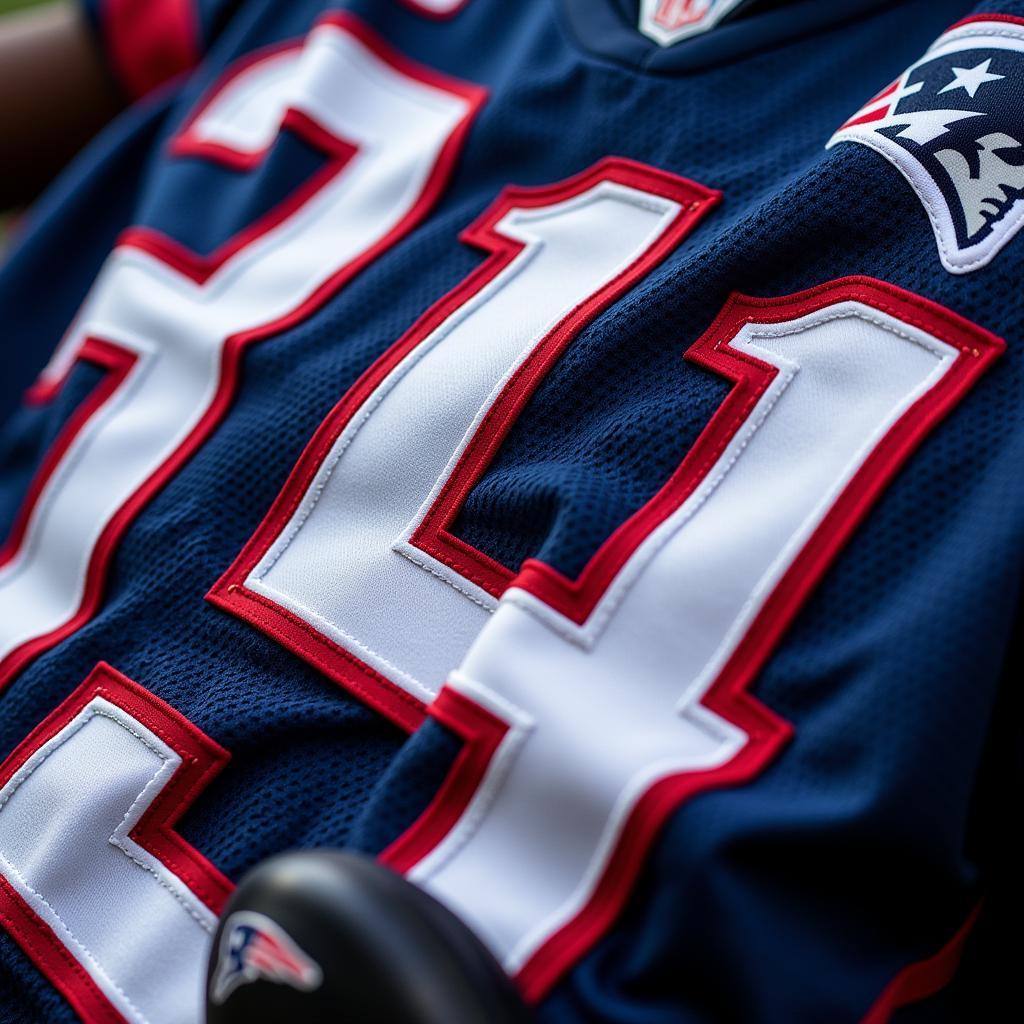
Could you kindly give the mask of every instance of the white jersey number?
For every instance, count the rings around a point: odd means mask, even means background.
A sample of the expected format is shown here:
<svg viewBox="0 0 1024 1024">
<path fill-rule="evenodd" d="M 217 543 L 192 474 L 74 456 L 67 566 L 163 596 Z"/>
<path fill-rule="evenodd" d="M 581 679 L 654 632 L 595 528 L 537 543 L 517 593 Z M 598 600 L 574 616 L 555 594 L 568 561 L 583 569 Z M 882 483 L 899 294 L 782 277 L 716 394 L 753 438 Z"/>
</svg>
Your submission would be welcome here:
<svg viewBox="0 0 1024 1024">
<path fill-rule="evenodd" d="M 999 353 L 999 341 L 935 305 L 874 280 L 851 278 L 779 300 L 733 297 L 688 357 L 734 382 L 728 398 L 666 486 L 607 540 L 576 580 L 531 561 L 516 575 L 453 535 L 454 518 L 537 386 L 582 328 L 654 269 L 713 206 L 717 194 L 689 181 L 623 160 L 608 160 L 558 187 L 509 191 L 463 236 L 491 256 L 362 376 L 319 430 L 258 532 L 209 597 L 264 630 L 405 728 L 414 729 L 428 711 L 467 739 L 467 752 L 429 812 L 384 856 L 471 922 L 531 998 L 538 998 L 612 920 L 661 821 L 690 794 L 752 778 L 788 738 L 788 726 L 748 696 L 746 689 L 829 561 L 908 454 Z M 421 217 L 437 193 L 482 95 L 397 59 L 352 19 L 337 15 L 314 30 L 305 48 L 270 51 L 228 80 L 179 137 L 175 148 L 244 169 L 258 163 L 283 123 L 322 147 L 332 159 L 296 200 L 204 258 L 150 232 L 134 231 L 114 254 L 49 372 L 55 381 L 80 356 L 105 364 L 111 375 L 45 463 L 0 572 L 0 681 L 87 620 L 97 607 L 105 563 L 132 515 L 204 439 L 227 408 L 240 349 L 303 318 Z M 177 746 L 155 729 L 132 686 L 104 669 L 0 773 L 0 892 L 16 935 L 88 1021 L 178 1022 L 195 1016 L 211 917 L 226 884 L 168 829 L 140 830 L 182 770 L 187 722 Z M 129 892 L 135 914 L 91 919 L 108 891 Z M 74 757 L 89 796 L 62 788 L 61 764 Z M 70 859 L 50 818 L 80 847 Z M 123 698 L 96 691 L 97 679 Z"/>
<path fill-rule="evenodd" d="M 302 44 L 266 51 L 228 77 L 173 143 L 173 151 L 243 170 L 258 166 L 283 127 L 326 152 L 325 167 L 291 199 L 205 258 L 150 230 L 130 230 L 112 255 L 43 379 L 41 392 L 54 391 L 77 359 L 90 360 L 109 371 L 104 382 L 77 411 L 42 464 L 0 561 L 0 688 L 33 658 L 85 624 L 99 607 L 106 568 L 118 540 L 138 511 L 204 441 L 231 403 L 241 353 L 246 345 L 270 337 L 310 315 L 364 266 L 411 229 L 438 198 L 470 122 L 483 101 L 482 89 L 447 79 L 397 56 L 350 15 L 325 18 Z M 103 668 L 86 685 L 90 696 L 0 766 L 0 914 L 9 931 L 89 1023 L 190 1024 L 200 1018 L 208 937 L 230 884 L 168 830 L 173 820 L 162 792 L 194 797 L 199 754 L 169 708 L 154 712 L 127 682 Z"/>
<path fill-rule="evenodd" d="M 443 797 L 385 856 L 473 924 L 533 999 L 539 996 L 615 915 L 656 829 L 678 802 L 701 789 L 738 783 L 758 773 L 790 734 L 787 725 L 747 695 L 747 687 L 830 560 L 910 451 L 963 394 L 1001 349 L 998 340 L 934 304 L 881 282 L 853 277 L 777 300 L 734 297 L 687 357 L 734 381 L 733 390 L 672 479 L 601 548 L 576 580 L 529 561 L 516 577 L 451 534 L 451 524 L 533 390 L 576 333 L 686 232 L 715 197 L 698 186 L 620 161 L 608 161 L 557 189 L 507 193 L 466 238 L 493 251 L 492 260 L 423 318 L 347 395 L 318 432 L 268 518 L 210 598 L 284 643 L 399 723 L 414 728 L 446 677 L 450 683 L 428 710 L 471 743 Z"/>
<path fill-rule="evenodd" d="M 544 189 L 507 191 L 463 238 L 491 251 L 491 259 L 399 340 L 339 404 L 317 434 L 271 512 L 238 561 L 213 590 L 210 599 L 264 629 L 403 726 L 412 728 L 485 624 L 508 580 L 471 556 L 462 560 L 425 539 L 438 509 L 448 503 L 459 460 L 510 423 L 545 372 L 587 321 L 651 270 L 711 206 L 717 194 L 683 179 L 623 160 L 608 160 L 570 181 Z"/>
<path fill-rule="evenodd" d="M 196 1023 L 201 1017 L 206 956 L 219 913 L 231 889 L 230 881 L 172 831 L 174 823 L 229 759 L 227 753 L 174 710 L 108 666 L 103 665 L 0 766 L 0 920 L 88 1024 Z"/>
<path fill-rule="evenodd" d="M 615 532 L 575 581 L 528 561 L 430 711 L 467 740 L 469 749 L 428 813 L 384 855 L 476 928 L 531 999 L 537 999 L 605 929 L 621 906 L 655 832 L 681 801 L 704 789 L 738 784 L 758 774 L 790 735 L 788 726 L 747 694 L 749 685 L 828 563 L 909 453 L 965 392 L 1003 347 L 998 340 L 938 306 L 875 280 L 851 278 L 776 301 L 735 296 L 687 357 L 735 381 L 732 391 L 673 477 L 653 500 Z"/>
<path fill-rule="evenodd" d="M 392 54 L 355 19 L 338 14 L 318 24 L 304 45 L 269 51 L 227 80 L 174 144 L 176 150 L 241 168 L 257 164 L 284 124 L 333 156 L 322 173 L 288 203 L 205 259 L 150 231 L 131 231 L 109 260 L 44 378 L 52 388 L 78 358 L 96 360 L 111 370 L 108 385 L 72 422 L 42 467 L 7 549 L 0 557 L 0 688 L 33 658 L 87 622 L 99 605 L 107 565 L 118 540 L 136 513 L 203 442 L 231 403 L 243 347 L 282 331 L 307 316 L 380 252 L 410 230 L 438 196 L 466 129 L 482 98 L 481 89 L 443 79 Z"/>
</svg>

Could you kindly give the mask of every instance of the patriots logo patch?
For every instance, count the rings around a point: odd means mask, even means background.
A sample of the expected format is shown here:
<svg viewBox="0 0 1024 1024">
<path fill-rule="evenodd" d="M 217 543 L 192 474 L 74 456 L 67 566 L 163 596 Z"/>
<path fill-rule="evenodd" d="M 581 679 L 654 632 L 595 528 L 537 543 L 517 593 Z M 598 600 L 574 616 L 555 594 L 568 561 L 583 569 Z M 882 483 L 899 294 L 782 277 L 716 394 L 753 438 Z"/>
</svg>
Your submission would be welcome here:
<svg viewBox="0 0 1024 1024">
<path fill-rule="evenodd" d="M 319 987 L 323 977 L 321 969 L 278 924 L 264 915 L 248 911 L 240 911 L 231 915 L 223 929 L 216 968 L 211 981 L 211 999 L 216 1004 L 223 1004 L 238 987 L 260 980 L 289 985 L 301 991 L 312 991 Z"/>
<path fill-rule="evenodd" d="M 929 215 L 943 265 L 952 273 L 965 274 L 988 264 L 1024 225 L 1024 20 L 979 16 L 956 25 L 937 40 L 922 59 L 871 100 L 833 135 L 827 148 L 851 141 L 874 149 L 897 167 L 914 189 Z"/>
</svg>

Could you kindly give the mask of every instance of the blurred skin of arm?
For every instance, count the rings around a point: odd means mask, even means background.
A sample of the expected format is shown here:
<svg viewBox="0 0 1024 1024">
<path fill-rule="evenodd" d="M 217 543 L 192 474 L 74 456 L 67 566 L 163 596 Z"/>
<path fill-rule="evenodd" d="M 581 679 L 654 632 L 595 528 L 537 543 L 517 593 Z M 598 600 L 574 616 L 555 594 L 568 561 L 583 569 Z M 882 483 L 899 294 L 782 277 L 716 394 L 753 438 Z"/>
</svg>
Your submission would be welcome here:
<svg viewBox="0 0 1024 1024">
<path fill-rule="evenodd" d="M 23 204 L 35 196 L 93 134 L 115 114 L 122 102 L 106 69 L 93 33 L 75 4 L 62 1 L 0 17 L 0 210 Z"/>
</svg>

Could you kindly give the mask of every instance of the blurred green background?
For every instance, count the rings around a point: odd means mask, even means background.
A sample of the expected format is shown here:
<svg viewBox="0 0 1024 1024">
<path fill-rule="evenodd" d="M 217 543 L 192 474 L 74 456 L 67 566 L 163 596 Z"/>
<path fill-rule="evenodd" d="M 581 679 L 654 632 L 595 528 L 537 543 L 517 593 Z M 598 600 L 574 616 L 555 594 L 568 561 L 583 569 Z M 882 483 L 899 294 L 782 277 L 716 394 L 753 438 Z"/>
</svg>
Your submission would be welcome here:
<svg viewBox="0 0 1024 1024">
<path fill-rule="evenodd" d="M 42 2 L 48 2 L 48 0 L 0 0 L 0 14 L 13 10 L 24 7 L 36 5 Z"/>
</svg>

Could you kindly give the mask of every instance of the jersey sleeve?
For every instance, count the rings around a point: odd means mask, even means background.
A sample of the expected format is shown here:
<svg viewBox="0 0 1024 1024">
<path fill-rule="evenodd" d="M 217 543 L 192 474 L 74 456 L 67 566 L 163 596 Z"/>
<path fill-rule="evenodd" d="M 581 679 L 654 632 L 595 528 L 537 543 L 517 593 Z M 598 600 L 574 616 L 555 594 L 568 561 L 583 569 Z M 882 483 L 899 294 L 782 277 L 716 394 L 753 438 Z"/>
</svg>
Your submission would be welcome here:
<svg viewBox="0 0 1024 1024">
<path fill-rule="evenodd" d="M 99 39 L 107 61 L 119 85 L 129 98 L 137 99 L 172 78 L 195 67 L 202 58 L 216 31 L 233 4 L 231 0 L 80 0 Z"/>
</svg>

